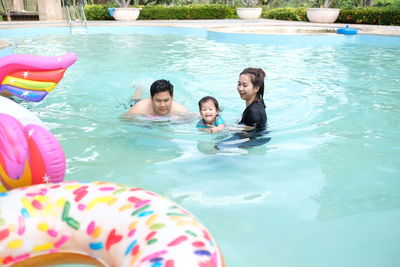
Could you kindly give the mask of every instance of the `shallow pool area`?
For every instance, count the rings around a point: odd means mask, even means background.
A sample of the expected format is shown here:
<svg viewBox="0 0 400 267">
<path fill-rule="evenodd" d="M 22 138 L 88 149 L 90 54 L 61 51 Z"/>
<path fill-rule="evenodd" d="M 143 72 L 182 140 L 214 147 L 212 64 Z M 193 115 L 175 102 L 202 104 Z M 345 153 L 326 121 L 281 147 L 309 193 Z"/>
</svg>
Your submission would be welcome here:
<svg viewBox="0 0 400 267">
<path fill-rule="evenodd" d="M 59 140 L 64 149 L 67 160 L 67 181 L 110 181 L 141 187 L 172 199 L 198 217 L 210 231 L 222 249 L 228 267 L 321 267 L 349 266 L 354 267 L 399 266 L 400 232 L 398 225 L 400 218 L 400 110 L 399 101 L 400 37 L 364 35 L 349 36 L 337 35 L 268 35 L 224 33 L 195 28 L 153 27 L 90 27 L 87 34 L 70 34 L 68 28 L 19 29 L 1 30 L 2 38 L 12 43 L 14 53 L 53 56 L 75 51 L 79 59 L 67 72 L 60 84 L 40 103 L 21 103 L 39 117 Z M 215 96 L 223 109 L 221 115 L 230 127 L 239 120 L 246 103 L 239 98 L 236 88 L 239 73 L 248 66 L 263 68 L 267 74 L 265 99 L 267 110 L 270 142 L 259 147 L 228 150 L 215 149 L 215 143 L 233 135 L 228 131 L 214 135 L 198 132 L 195 127 L 198 118 L 194 117 L 181 121 L 152 123 L 141 120 L 125 120 L 120 117 L 129 107 L 128 103 L 135 86 L 144 88 L 144 97 L 149 96 L 148 88 L 153 81 L 161 78 L 171 80 L 175 89 L 175 99 L 194 112 L 198 112 L 197 101 L 205 95 Z"/>
</svg>

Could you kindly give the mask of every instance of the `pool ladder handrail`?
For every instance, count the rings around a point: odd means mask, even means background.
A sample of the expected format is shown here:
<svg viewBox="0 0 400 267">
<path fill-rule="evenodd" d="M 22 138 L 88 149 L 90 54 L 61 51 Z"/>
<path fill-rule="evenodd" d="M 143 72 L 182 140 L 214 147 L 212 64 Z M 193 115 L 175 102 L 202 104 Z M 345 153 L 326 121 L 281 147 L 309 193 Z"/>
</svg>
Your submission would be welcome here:
<svg viewBox="0 0 400 267">
<path fill-rule="evenodd" d="M 80 12 L 80 18 L 77 17 L 74 21 L 76 21 L 83 25 L 85 32 L 87 32 L 87 22 L 83 6 L 80 1 L 77 6 L 77 7 Z M 73 31 L 73 20 L 71 14 L 71 10 L 69 7 L 69 5 L 66 5 L 67 14 L 68 18 L 68 22 L 70 29 L 71 34 Z"/>
</svg>

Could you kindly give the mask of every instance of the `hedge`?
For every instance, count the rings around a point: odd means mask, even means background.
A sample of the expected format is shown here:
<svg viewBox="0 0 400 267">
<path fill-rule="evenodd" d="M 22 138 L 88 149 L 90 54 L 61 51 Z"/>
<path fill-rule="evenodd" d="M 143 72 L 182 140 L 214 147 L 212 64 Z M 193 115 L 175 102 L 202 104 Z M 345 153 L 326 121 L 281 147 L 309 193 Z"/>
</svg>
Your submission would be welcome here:
<svg viewBox="0 0 400 267">
<path fill-rule="evenodd" d="M 393 10 L 385 8 L 377 8 L 371 7 L 373 8 L 361 8 L 345 10 L 341 10 L 337 22 L 344 23 L 365 24 L 388 25 L 400 25 L 400 10 Z"/>
<path fill-rule="evenodd" d="M 341 9 L 337 23 L 362 24 L 389 25 L 400 25 L 400 10 L 394 10 L 386 8 L 366 7 L 365 8 L 345 9 Z M 274 9 L 267 9 L 263 10 L 262 18 L 284 20 L 297 21 L 308 21 L 306 13 L 306 8 L 278 8 Z"/>
<path fill-rule="evenodd" d="M 111 6 L 99 5 L 85 5 L 84 8 L 85 15 L 87 20 L 93 21 L 94 20 L 113 20 L 113 19 L 109 14 L 108 8 Z"/>
<path fill-rule="evenodd" d="M 160 5 L 156 6 L 143 6 L 138 19 L 142 20 L 173 19 L 181 20 L 186 19 L 218 19 L 237 18 L 235 6 L 221 5 L 214 4 L 212 5 L 196 5 L 174 6 L 164 6 Z"/>
<path fill-rule="evenodd" d="M 298 21 L 308 21 L 306 13 L 306 8 L 276 8 L 272 9 L 263 9 L 262 16 L 262 18 L 271 19 L 281 20 Z"/>
<path fill-rule="evenodd" d="M 205 19 L 219 19 L 238 18 L 236 14 L 236 10 L 235 6 L 211 4 L 209 5 L 196 5 L 174 6 L 166 6 L 160 5 L 150 6 L 142 6 L 138 20 L 166 20 Z M 109 20 L 113 18 L 109 16 L 108 9 L 111 6 L 98 5 L 85 5 L 85 13 L 87 20 Z"/>
<path fill-rule="evenodd" d="M 168 20 L 172 19 L 176 20 L 193 19 L 227 19 L 238 18 L 235 11 L 236 7 L 231 5 L 225 5 L 212 4 L 208 5 L 196 5 L 174 6 L 165 6 L 161 5 L 151 6 L 143 6 L 138 20 Z M 390 25 L 400 25 L 400 10 L 396 9 L 368 7 L 363 8 L 347 9 L 341 9 L 337 23 L 363 24 Z M 306 8 L 281 8 L 269 9 L 264 7 L 262 15 L 262 18 L 271 19 L 297 21 L 308 21 L 306 14 Z M 100 5 L 85 5 L 85 13 L 88 20 L 112 20 L 108 13 L 108 6 Z"/>
</svg>

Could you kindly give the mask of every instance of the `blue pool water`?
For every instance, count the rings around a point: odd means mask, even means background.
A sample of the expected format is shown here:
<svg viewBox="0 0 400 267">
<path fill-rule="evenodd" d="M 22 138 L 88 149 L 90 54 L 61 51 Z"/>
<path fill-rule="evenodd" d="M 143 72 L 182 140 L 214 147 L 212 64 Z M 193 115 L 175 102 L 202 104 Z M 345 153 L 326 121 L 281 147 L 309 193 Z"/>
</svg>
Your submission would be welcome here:
<svg viewBox="0 0 400 267">
<path fill-rule="evenodd" d="M 68 167 L 66 180 L 96 180 L 117 182 L 142 187 L 173 199 L 197 216 L 211 232 L 219 244 L 229 267 L 322 267 L 394 267 L 400 264 L 400 237 L 400 136 L 400 37 L 393 37 L 328 35 L 324 36 L 244 35 L 215 33 L 200 29 L 157 27 L 92 27 L 87 34 L 69 34 L 69 29 L 55 28 L 32 30 L 0 30 L 0 37 L 12 41 L 14 53 L 25 53 L 50 56 L 59 55 L 72 51 L 78 54 L 78 60 L 67 72 L 59 86 L 41 103 L 22 103 L 43 120 L 60 141 L 66 153 Z M 229 132 L 213 135 L 198 132 L 195 128 L 196 119 L 170 125 L 120 120 L 120 115 L 128 109 L 127 102 L 133 91 L 132 85 L 149 86 L 152 81 L 162 78 L 170 80 L 175 85 L 175 99 L 197 113 L 197 102 L 204 95 L 214 95 L 223 107 L 222 116 L 230 127 L 239 119 L 245 105 L 235 90 L 239 72 L 247 66 L 262 67 L 267 73 L 265 97 L 271 141 L 265 145 L 249 149 L 218 151 L 214 149 L 215 142 L 230 136 Z"/>
</svg>

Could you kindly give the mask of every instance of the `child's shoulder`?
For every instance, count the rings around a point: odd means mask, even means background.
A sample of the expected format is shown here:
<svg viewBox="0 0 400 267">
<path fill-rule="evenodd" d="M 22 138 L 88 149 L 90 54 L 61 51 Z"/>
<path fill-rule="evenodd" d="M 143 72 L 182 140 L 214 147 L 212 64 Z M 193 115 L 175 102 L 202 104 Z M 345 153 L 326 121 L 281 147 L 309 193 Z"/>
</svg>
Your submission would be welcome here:
<svg viewBox="0 0 400 267">
<path fill-rule="evenodd" d="M 197 128 L 208 128 L 204 120 L 205 119 L 200 119 L 197 124 L 196 127 Z"/>
<path fill-rule="evenodd" d="M 216 122 L 215 123 L 217 127 L 219 124 L 225 124 L 225 123 L 221 116 L 219 114 L 216 119 Z"/>
</svg>

